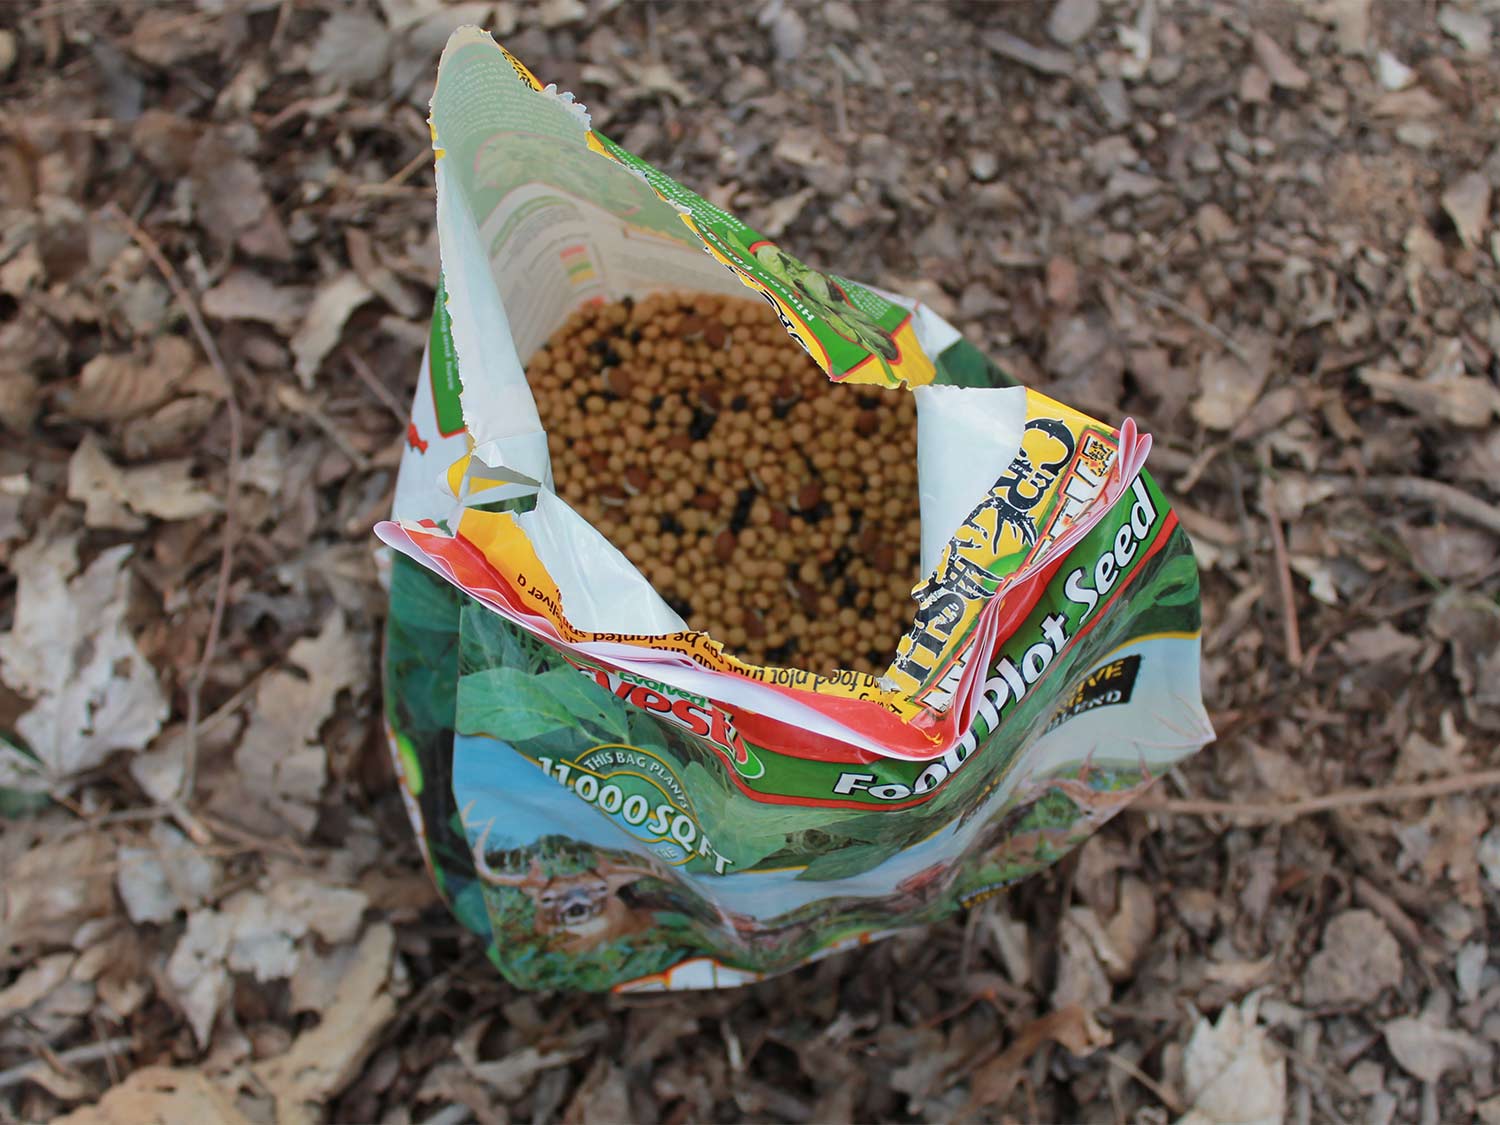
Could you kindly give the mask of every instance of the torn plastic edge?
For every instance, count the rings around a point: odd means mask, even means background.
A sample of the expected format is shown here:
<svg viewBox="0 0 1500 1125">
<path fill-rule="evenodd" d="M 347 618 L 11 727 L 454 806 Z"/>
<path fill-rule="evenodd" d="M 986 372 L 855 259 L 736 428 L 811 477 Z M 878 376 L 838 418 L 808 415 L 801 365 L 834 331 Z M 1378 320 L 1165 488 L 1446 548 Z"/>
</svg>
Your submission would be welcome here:
<svg viewBox="0 0 1500 1125">
<path fill-rule="evenodd" d="M 411 530 L 463 543 L 463 538 L 429 527 L 385 521 L 375 527 L 380 539 L 507 619 L 554 646 L 631 673 L 656 679 L 681 691 L 709 697 L 731 707 L 743 707 L 774 722 L 794 724 L 852 749 L 884 758 L 919 762 L 939 757 L 960 741 L 973 724 L 979 691 L 1001 642 L 999 623 L 1011 599 L 1026 592 L 1053 563 L 1058 564 L 1114 507 L 1138 478 L 1151 444 L 1149 435 L 1137 435 L 1133 421 L 1127 418 L 1119 428 L 1122 454 L 1091 507 L 1037 559 L 1005 579 L 980 612 L 974 636 L 963 657 L 966 665 L 946 712 L 930 712 L 906 721 L 875 702 L 817 693 L 787 685 L 766 684 L 731 672 L 708 671 L 681 652 L 613 642 L 570 642 L 562 638 L 548 618 L 515 610 L 497 588 L 489 593 L 460 581 L 449 566 L 413 541 Z M 859 730 L 833 715 L 857 716 L 868 729 Z M 800 701 L 808 695 L 817 700 L 816 707 Z"/>
</svg>

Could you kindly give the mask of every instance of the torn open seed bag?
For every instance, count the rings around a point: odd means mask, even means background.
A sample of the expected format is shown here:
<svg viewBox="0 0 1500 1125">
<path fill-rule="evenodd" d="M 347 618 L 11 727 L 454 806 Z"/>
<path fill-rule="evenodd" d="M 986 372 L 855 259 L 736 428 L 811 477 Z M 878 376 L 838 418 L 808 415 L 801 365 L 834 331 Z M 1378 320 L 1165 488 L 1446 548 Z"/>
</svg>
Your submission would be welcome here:
<svg viewBox="0 0 1500 1125">
<path fill-rule="evenodd" d="M 519 987 L 639 990 L 733 986 L 970 906 L 1056 860 L 1212 734 L 1199 697 L 1199 578 L 1187 538 L 1144 465 L 1150 441 L 1128 419 L 1113 427 L 1016 384 L 922 304 L 819 271 L 592 130 L 586 109 L 538 80 L 484 32 L 463 28 L 447 44 L 432 105 L 442 277 L 391 519 L 377 533 L 394 551 L 384 677 L 390 739 L 408 808 L 441 894 Z"/>
</svg>

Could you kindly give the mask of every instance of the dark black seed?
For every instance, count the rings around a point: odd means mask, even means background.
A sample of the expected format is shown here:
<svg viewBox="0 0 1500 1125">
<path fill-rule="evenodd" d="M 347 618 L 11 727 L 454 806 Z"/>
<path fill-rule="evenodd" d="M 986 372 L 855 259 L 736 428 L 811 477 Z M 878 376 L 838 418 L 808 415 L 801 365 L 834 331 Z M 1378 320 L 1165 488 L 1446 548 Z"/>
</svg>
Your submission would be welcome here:
<svg viewBox="0 0 1500 1125">
<path fill-rule="evenodd" d="M 659 516 L 659 528 L 662 533 L 683 534 L 686 529 L 674 515 L 667 513 Z"/>
<path fill-rule="evenodd" d="M 612 367 L 618 365 L 622 362 L 621 358 L 612 345 L 607 345 L 602 354 L 602 366 L 606 368 Z"/>
<path fill-rule="evenodd" d="M 747 409 L 749 404 L 748 396 L 744 395 L 737 395 L 731 400 L 730 409 L 736 412 L 741 412 Z"/>
<path fill-rule="evenodd" d="M 757 490 L 753 487 L 747 487 L 738 493 L 736 503 L 729 522 L 729 529 L 737 533 L 742 530 L 748 525 L 751 507 L 758 496 Z"/>
<path fill-rule="evenodd" d="M 811 524 L 817 524 L 832 514 L 831 505 L 826 501 L 821 501 L 812 508 L 801 513 L 804 519 Z"/>
<path fill-rule="evenodd" d="M 850 608 L 854 607 L 858 591 L 850 580 L 846 578 L 842 584 L 837 603 L 840 608 Z"/>
<path fill-rule="evenodd" d="M 860 530 L 862 526 L 864 514 L 863 509 L 857 508 L 850 508 L 849 513 L 851 521 L 851 534 Z"/>
<path fill-rule="evenodd" d="M 777 665 L 784 664 L 790 660 L 797 647 L 797 640 L 794 638 L 781 645 L 766 650 L 765 655 L 767 664 Z"/>
<path fill-rule="evenodd" d="M 783 420 L 788 417 L 793 407 L 796 405 L 795 401 L 790 401 L 783 403 L 779 403 L 773 404 L 773 417 L 778 420 Z"/>
<path fill-rule="evenodd" d="M 881 397 L 877 394 L 863 393 L 858 396 L 857 400 L 860 408 L 868 410 L 877 408 L 881 402 Z"/>
<path fill-rule="evenodd" d="M 661 394 L 654 395 L 648 404 L 648 409 L 655 413 L 665 402 L 665 395 Z"/>
<path fill-rule="evenodd" d="M 602 356 L 611 346 L 609 342 L 606 338 L 602 337 L 591 342 L 587 347 L 587 351 L 596 356 Z"/>
<path fill-rule="evenodd" d="M 866 653 L 866 657 L 874 667 L 879 667 L 886 662 L 886 656 L 877 650 L 870 650 Z"/>
<path fill-rule="evenodd" d="M 711 431 L 717 419 L 717 415 L 699 407 L 694 409 L 693 418 L 688 431 L 690 438 L 696 441 L 705 439 Z"/>
<path fill-rule="evenodd" d="M 666 598 L 667 603 L 672 610 L 685 620 L 691 619 L 693 613 L 691 603 L 679 598 Z"/>
</svg>

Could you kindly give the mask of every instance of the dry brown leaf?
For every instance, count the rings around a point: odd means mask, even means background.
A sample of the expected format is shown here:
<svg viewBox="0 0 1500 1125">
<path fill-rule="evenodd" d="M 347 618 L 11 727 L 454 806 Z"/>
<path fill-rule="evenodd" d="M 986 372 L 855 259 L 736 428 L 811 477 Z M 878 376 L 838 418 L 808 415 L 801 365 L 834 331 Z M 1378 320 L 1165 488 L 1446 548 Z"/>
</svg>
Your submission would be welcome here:
<svg viewBox="0 0 1500 1125">
<path fill-rule="evenodd" d="M 160 729 L 169 709 L 154 672 L 125 626 L 131 577 L 124 567 L 133 549 L 127 543 L 103 551 L 78 575 L 78 535 L 49 538 L 43 533 L 17 551 L 9 564 L 19 583 L 12 631 L 0 636 L 0 680 L 33 704 L 14 724 L 38 761 L 10 751 L 0 739 L 0 786 L 35 789 L 66 788 L 77 774 L 101 764 L 111 752 L 141 750 Z"/>
<path fill-rule="evenodd" d="M 218 860 L 204 854 L 177 829 L 164 823 L 156 823 L 139 846 L 120 846 L 115 883 L 127 914 L 135 924 L 168 922 L 181 910 L 193 908 L 206 901 L 216 888 L 220 872 Z"/>
<path fill-rule="evenodd" d="M 389 989 L 395 945 L 394 930 L 387 924 L 373 925 L 358 944 L 355 960 L 317 1026 L 299 1035 L 287 1053 L 254 1065 L 255 1075 L 274 1095 L 278 1125 L 291 1125 L 318 1120 L 316 1110 L 347 1086 L 357 1075 L 381 1031 L 396 1013 L 396 1002 Z"/>
<path fill-rule="evenodd" d="M 243 155 L 220 132 L 207 132 L 196 144 L 191 165 L 191 178 L 196 190 L 195 197 L 201 227 L 228 242 L 236 243 L 248 253 L 281 261 L 291 260 L 292 248 L 263 184 L 258 165 Z"/>
<path fill-rule="evenodd" d="M 113 855 L 109 842 L 102 834 L 90 833 L 42 842 L 28 849 L 5 870 L 4 893 L 0 895 L 0 948 L 22 947 L 29 943 L 68 944 L 82 923 L 111 914 L 114 906 L 108 865 Z"/>
<path fill-rule="evenodd" d="M 214 287 L 203 294 L 201 306 L 205 316 L 220 320 L 246 320 L 269 324 L 286 333 L 295 328 L 308 301 L 308 290 L 299 286 L 277 286 L 260 274 L 241 268 L 230 271 Z"/>
<path fill-rule="evenodd" d="M 509 1101 L 522 1097 L 540 1072 L 568 1064 L 587 1053 L 588 1047 L 583 1045 L 544 1050 L 528 1045 L 499 1059 L 481 1061 L 478 1057 L 479 1043 L 488 1027 L 488 1021 L 479 1021 L 466 1030 L 454 1044 L 454 1053 L 471 1076 L 493 1089 L 504 1100 Z"/>
<path fill-rule="evenodd" d="M 1449 424 L 1470 428 L 1486 428 L 1500 409 L 1500 389 L 1484 378 L 1461 374 L 1429 379 L 1419 379 L 1378 368 L 1364 368 L 1359 371 L 1359 378 L 1374 391 L 1378 399 L 1397 402 L 1418 414 Z"/>
<path fill-rule="evenodd" d="M 190 459 L 177 459 L 124 469 L 109 459 L 95 435 L 86 433 L 69 462 L 68 498 L 85 505 L 84 522 L 88 527 L 138 531 L 146 526 L 143 516 L 170 521 L 191 519 L 217 511 L 222 503 L 192 476 L 193 464 Z"/>
<path fill-rule="evenodd" d="M 1021 1030 L 1005 1050 L 977 1071 L 972 1080 L 969 1100 L 957 1116 L 959 1120 L 969 1120 L 983 1107 L 1004 1104 L 1023 1076 L 1025 1065 L 1045 1042 L 1055 1041 L 1076 1057 L 1085 1057 L 1112 1042 L 1111 1034 L 1079 1006 L 1070 1006 L 1034 1020 Z"/>
<path fill-rule="evenodd" d="M 1493 1052 L 1489 1045 L 1468 1034 L 1443 1025 L 1427 1015 L 1416 1017 L 1404 1017 L 1388 1021 L 1381 1029 L 1393 1056 L 1403 1069 L 1421 1081 L 1436 1082 L 1449 1071 L 1488 1066 Z"/>
<path fill-rule="evenodd" d="M 1294 91 L 1305 89 L 1311 83 L 1308 74 L 1298 66 L 1279 44 L 1266 32 L 1257 29 L 1252 36 L 1252 46 L 1258 61 L 1274 86 Z"/>
<path fill-rule="evenodd" d="M 54 1119 L 53 1125 L 216 1125 L 251 1125 L 250 1120 L 241 1114 L 232 1095 L 199 1071 L 153 1066 L 134 1071 L 121 1083 L 108 1090 L 98 1103 Z"/>
<path fill-rule="evenodd" d="M 347 631 L 343 613 L 334 611 L 318 636 L 299 640 L 291 648 L 284 663 L 307 673 L 303 676 L 282 668 L 263 675 L 257 686 L 250 721 L 234 757 L 244 794 L 259 807 L 242 807 L 237 799 L 229 811 L 241 820 L 271 830 L 289 825 L 303 836 L 311 831 L 317 820 L 317 802 L 326 778 L 326 752 L 319 739 L 320 729 L 333 710 L 337 694 L 363 680 L 365 653 Z"/>
<path fill-rule="evenodd" d="M 305 390 L 311 390 L 315 376 L 324 359 L 338 342 L 349 316 L 372 297 L 373 293 L 353 271 L 346 271 L 324 282 L 319 288 L 302 324 L 290 341 L 296 372 Z"/>
<path fill-rule="evenodd" d="M 307 63 L 309 72 L 324 80 L 324 88 L 351 86 L 371 81 L 384 74 L 389 58 L 390 36 L 385 25 L 371 16 L 355 12 L 334 11 L 319 26 Z"/>
<path fill-rule="evenodd" d="M 0 992 L 0 1023 L 31 1007 L 42 999 L 66 978 L 77 960 L 77 955 L 69 951 L 44 957 L 25 969 L 16 980 Z"/>
<path fill-rule="evenodd" d="M 189 916 L 187 925 L 165 966 L 165 979 L 172 987 L 200 1047 L 208 1046 L 218 1013 L 230 993 L 230 980 L 223 963 L 233 932 L 232 923 L 226 916 L 212 909 L 200 909 Z"/>
<path fill-rule="evenodd" d="M 83 366 L 76 389 L 63 399 L 63 408 L 70 417 L 84 422 L 105 422 L 128 418 L 156 407 L 167 401 L 178 387 L 188 379 L 198 365 L 193 346 L 179 336 L 157 337 L 151 345 L 149 354 L 143 358 L 129 353 L 100 353 Z"/>
<path fill-rule="evenodd" d="M 1262 342 L 1253 347 L 1244 349 L 1254 366 L 1248 366 L 1239 358 L 1224 351 L 1206 355 L 1200 367 L 1198 382 L 1199 392 L 1191 407 L 1192 414 L 1203 426 L 1220 431 L 1229 431 L 1245 416 L 1256 402 L 1269 376 L 1269 347 Z"/>
<path fill-rule="evenodd" d="M 1303 975 L 1303 1003 L 1314 1006 L 1368 1003 L 1384 989 L 1398 987 L 1404 974 L 1400 948 L 1384 922 L 1370 910 L 1354 909 L 1337 914 L 1325 928 L 1320 949 L 1307 965 Z"/>
<path fill-rule="evenodd" d="M 1464 245 L 1471 247 L 1479 246 L 1488 227 L 1491 198 L 1491 184 L 1481 172 L 1469 172 L 1450 185 L 1443 193 L 1441 199 L 1442 206 L 1452 220 Z"/>
<path fill-rule="evenodd" d="M 1177 1125 L 1281 1125 L 1286 1111 L 1286 1063 L 1271 1041 L 1264 1027 L 1257 1022 L 1258 1004 L 1253 997 L 1238 1005 L 1225 1006 L 1216 1025 L 1200 1019 L 1186 1048 L 1183 1060 L 1184 1090 L 1192 1107 Z"/>
</svg>

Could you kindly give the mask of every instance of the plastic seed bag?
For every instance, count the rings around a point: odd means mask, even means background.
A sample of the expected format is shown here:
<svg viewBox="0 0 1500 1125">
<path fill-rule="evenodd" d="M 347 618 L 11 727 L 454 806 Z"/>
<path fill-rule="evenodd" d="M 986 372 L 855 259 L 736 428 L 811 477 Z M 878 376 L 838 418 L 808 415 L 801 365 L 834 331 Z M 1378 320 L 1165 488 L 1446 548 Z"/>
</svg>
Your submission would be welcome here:
<svg viewBox="0 0 1500 1125">
<path fill-rule="evenodd" d="M 1187 538 L 1144 465 L 1150 442 L 1129 420 L 1111 426 L 1017 385 L 922 304 L 818 271 L 591 130 L 586 109 L 537 80 L 483 31 L 460 29 L 444 51 L 432 107 L 442 278 L 393 511 L 377 533 L 394 551 L 384 674 L 388 730 L 409 812 L 439 891 L 507 978 L 520 987 L 640 990 L 734 986 L 975 904 L 1060 857 L 1212 733 L 1199 699 L 1199 580 Z M 544 427 L 526 380 L 526 364 L 577 308 L 668 290 L 761 298 L 836 385 L 915 396 L 921 573 L 882 674 L 753 665 L 682 619 L 630 560 L 556 493 Z"/>
</svg>

